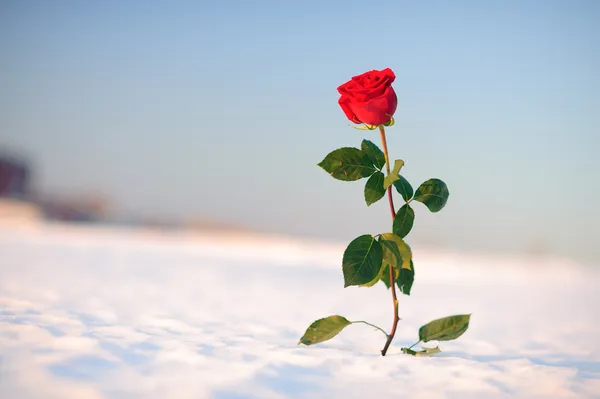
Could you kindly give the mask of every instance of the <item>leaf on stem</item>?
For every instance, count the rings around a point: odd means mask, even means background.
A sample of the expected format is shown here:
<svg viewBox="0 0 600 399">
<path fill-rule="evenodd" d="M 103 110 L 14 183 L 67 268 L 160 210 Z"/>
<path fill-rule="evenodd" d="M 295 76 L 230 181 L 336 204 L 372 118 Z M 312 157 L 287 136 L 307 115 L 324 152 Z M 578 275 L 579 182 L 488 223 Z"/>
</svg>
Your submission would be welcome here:
<svg viewBox="0 0 600 399">
<path fill-rule="evenodd" d="M 339 180 L 346 181 L 355 181 L 372 175 L 377 170 L 373 165 L 367 154 L 359 149 L 351 147 L 343 147 L 335 150 L 328 154 L 318 165 L 326 171 L 333 177 Z"/>
<path fill-rule="evenodd" d="M 399 277 L 397 279 L 397 285 L 400 291 L 404 294 L 410 296 L 411 289 L 414 281 L 415 272 L 414 271 L 414 264 L 412 260 L 410 262 L 410 269 L 402 268 L 399 273 Z"/>
<path fill-rule="evenodd" d="M 380 235 L 379 242 L 383 251 L 383 260 L 390 265 L 400 268 L 410 269 L 410 262 L 412 258 L 412 253 L 410 248 L 402 239 L 402 238 L 392 233 L 385 233 Z"/>
<path fill-rule="evenodd" d="M 347 326 L 352 323 L 345 318 L 338 315 L 334 315 L 317 320 L 310 325 L 299 341 L 298 345 L 302 344 L 309 346 L 326 341 L 334 337 Z"/>
<path fill-rule="evenodd" d="M 377 145 L 370 141 L 365 139 L 361 144 L 361 150 L 368 156 L 374 166 L 375 165 L 380 171 L 385 165 L 385 157 L 382 151 Z"/>
<path fill-rule="evenodd" d="M 438 347 L 432 348 L 422 347 L 422 350 L 418 351 L 403 347 L 401 349 L 403 353 L 418 357 L 421 356 L 426 356 L 438 353 L 442 352 L 441 351 Z"/>
<path fill-rule="evenodd" d="M 394 219 L 393 224 L 393 232 L 400 237 L 403 238 L 410 232 L 413 226 L 414 222 L 415 214 L 413 210 L 408 203 L 399 208 Z"/>
<path fill-rule="evenodd" d="M 402 160 L 395 160 L 393 169 L 392 170 L 385 178 L 384 183 L 384 188 L 386 189 L 390 186 L 395 182 L 399 180 L 399 174 L 401 169 L 404 165 L 404 161 Z"/>
<path fill-rule="evenodd" d="M 430 179 L 420 185 L 414 196 L 414 200 L 421 202 L 426 205 L 431 212 L 438 212 L 445 206 L 449 196 L 449 191 L 446 184 L 442 180 L 433 178 L 435 179 Z"/>
<path fill-rule="evenodd" d="M 344 280 L 344 287 L 353 286 L 357 286 L 371 282 L 378 275 L 382 265 L 383 258 L 381 245 L 370 235 L 362 235 L 353 240 L 348 246 L 344 252 L 342 265 Z"/>
<path fill-rule="evenodd" d="M 364 284 L 361 284 L 360 287 L 370 287 L 374 286 L 377 282 L 381 280 L 385 277 L 385 273 L 389 273 L 388 268 L 384 267 L 386 266 L 385 262 L 382 262 L 382 265 L 376 277 L 372 280 Z M 389 280 L 389 274 L 388 275 L 388 282 Z"/>
<path fill-rule="evenodd" d="M 368 206 L 380 200 L 385 194 L 385 190 L 383 186 L 384 178 L 384 174 L 381 172 L 376 172 L 368 179 L 366 183 L 364 192 L 365 200 Z"/>
<path fill-rule="evenodd" d="M 393 183 L 394 187 L 395 187 L 397 192 L 402 196 L 405 202 L 408 202 L 413 196 L 413 189 L 409 182 L 402 176 L 400 175 L 398 180 Z"/>
<path fill-rule="evenodd" d="M 471 314 L 466 314 L 464 315 L 456 315 L 434 320 L 422 326 L 419 330 L 419 338 L 421 342 L 426 342 L 434 340 L 441 341 L 446 341 L 453 340 L 459 337 L 468 329 Z"/>
</svg>

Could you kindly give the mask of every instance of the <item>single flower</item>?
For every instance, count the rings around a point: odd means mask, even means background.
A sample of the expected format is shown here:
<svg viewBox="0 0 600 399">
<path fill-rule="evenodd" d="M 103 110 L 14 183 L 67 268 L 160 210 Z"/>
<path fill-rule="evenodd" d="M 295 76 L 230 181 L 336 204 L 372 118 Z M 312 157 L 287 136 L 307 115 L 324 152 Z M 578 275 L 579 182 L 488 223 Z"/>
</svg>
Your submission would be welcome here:
<svg viewBox="0 0 600 399">
<path fill-rule="evenodd" d="M 374 126 L 382 125 L 391 121 L 397 107 L 397 97 L 395 92 L 391 85 L 395 79 L 395 75 L 389 67 L 381 71 L 373 70 L 354 77 L 349 81 L 339 86 L 337 90 L 341 95 L 338 102 L 348 119 L 355 124 L 364 124 Z"/>
</svg>

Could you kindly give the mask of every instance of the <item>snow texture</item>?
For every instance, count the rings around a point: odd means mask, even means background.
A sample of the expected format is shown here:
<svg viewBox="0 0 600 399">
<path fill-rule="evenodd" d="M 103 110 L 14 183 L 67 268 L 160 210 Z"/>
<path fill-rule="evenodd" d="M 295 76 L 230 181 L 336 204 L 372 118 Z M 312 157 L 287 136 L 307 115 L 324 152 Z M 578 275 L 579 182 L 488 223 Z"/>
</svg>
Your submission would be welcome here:
<svg viewBox="0 0 600 399">
<path fill-rule="evenodd" d="M 417 278 L 411 296 L 400 295 L 400 322 L 395 341 L 386 357 L 379 354 L 386 338 L 382 333 L 362 324 L 349 326 L 330 342 L 308 347 L 296 344 L 312 320 L 337 313 L 351 320 L 365 320 L 389 330 L 392 319 L 391 293 L 380 283 L 373 288 L 344 288 L 340 264 L 344 245 L 276 239 L 247 239 L 238 237 L 198 235 L 52 226 L 0 229 L 0 399 L 195 398 L 233 399 L 318 398 L 600 398 L 600 268 L 581 265 L 567 260 L 456 253 L 413 248 Z M 457 340 L 439 343 L 443 353 L 431 358 L 417 358 L 401 354 L 400 348 L 416 342 L 418 327 L 434 318 L 472 312 L 470 329 Z"/>
</svg>

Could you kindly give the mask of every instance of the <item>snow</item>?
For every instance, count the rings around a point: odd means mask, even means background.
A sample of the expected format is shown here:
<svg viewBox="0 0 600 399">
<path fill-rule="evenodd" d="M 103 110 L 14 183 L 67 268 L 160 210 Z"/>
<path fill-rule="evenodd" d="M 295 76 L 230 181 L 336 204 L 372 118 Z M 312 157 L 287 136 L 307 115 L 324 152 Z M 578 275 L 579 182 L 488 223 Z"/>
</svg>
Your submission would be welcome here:
<svg viewBox="0 0 600 399">
<path fill-rule="evenodd" d="M 216 236 L 44 225 L 24 228 L 0 227 L 0 399 L 203 398 L 225 399 L 260 398 L 600 398 L 600 291 L 600 268 L 578 264 L 568 260 L 446 252 L 414 247 L 416 278 L 411 297 L 400 295 L 400 323 L 395 340 L 386 358 L 379 355 L 385 339 L 382 333 L 362 324 L 349 326 L 331 341 L 311 347 L 296 344 L 312 320 L 337 313 L 351 320 L 364 320 L 389 330 L 392 319 L 391 293 L 380 283 L 373 288 L 344 288 L 340 264 L 344 245 L 267 237 L 263 239 L 222 235 Z M 415 343 L 419 326 L 439 317 L 472 312 L 470 329 L 456 341 L 438 343 L 443 353 L 429 358 L 402 355 L 399 348 Z"/>
</svg>

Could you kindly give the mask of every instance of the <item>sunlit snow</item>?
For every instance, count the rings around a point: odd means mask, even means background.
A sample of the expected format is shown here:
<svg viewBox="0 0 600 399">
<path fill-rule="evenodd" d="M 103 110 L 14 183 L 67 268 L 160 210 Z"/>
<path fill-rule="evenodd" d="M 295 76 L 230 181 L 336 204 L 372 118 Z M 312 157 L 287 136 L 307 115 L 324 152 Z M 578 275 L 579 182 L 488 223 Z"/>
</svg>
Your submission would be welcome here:
<svg viewBox="0 0 600 399">
<path fill-rule="evenodd" d="M 559 259 L 440 252 L 414 247 L 416 278 L 411 297 L 400 295 L 400 323 L 395 341 L 386 357 L 379 356 L 386 337 L 366 325 L 351 325 L 331 341 L 311 347 L 297 346 L 298 340 L 313 320 L 337 313 L 351 320 L 365 320 L 389 330 L 392 319 L 391 294 L 381 283 L 373 288 L 344 288 L 340 264 L 344 245 L 287 240 L 157 233 L 54 226 L 0 229 L 0 399 L 174 398 L 259 399 L 291 398 L 600 398 L 600 268 Z M 472 312 L 470 329 L 456 341 L 440 342 L 441 354 L 430 358 L 416 358 L 401 354 L 400 348 L 416 342 L 418 327 L 434 318 Z"/>
</svg>

